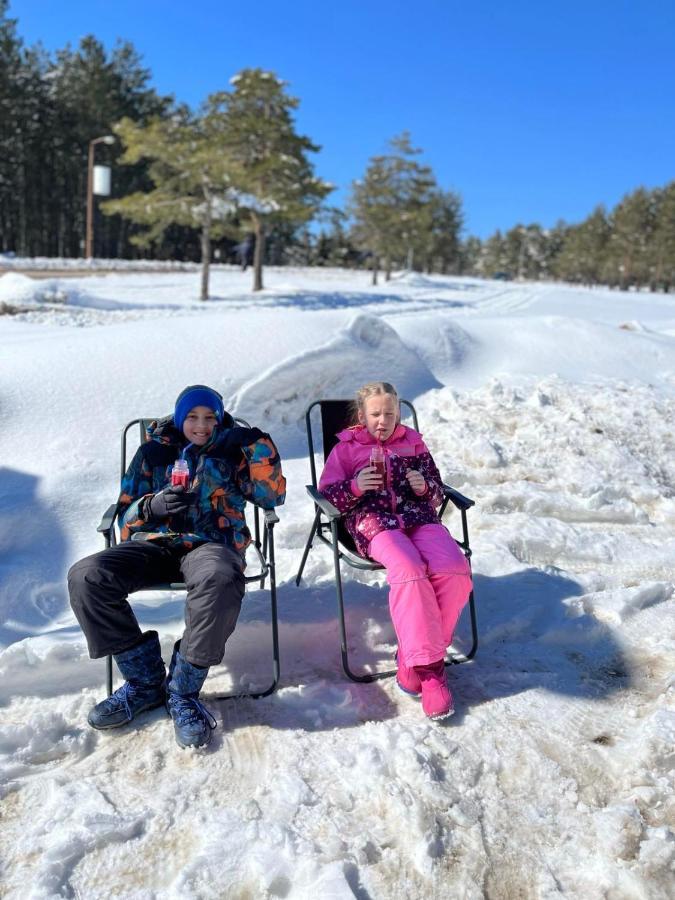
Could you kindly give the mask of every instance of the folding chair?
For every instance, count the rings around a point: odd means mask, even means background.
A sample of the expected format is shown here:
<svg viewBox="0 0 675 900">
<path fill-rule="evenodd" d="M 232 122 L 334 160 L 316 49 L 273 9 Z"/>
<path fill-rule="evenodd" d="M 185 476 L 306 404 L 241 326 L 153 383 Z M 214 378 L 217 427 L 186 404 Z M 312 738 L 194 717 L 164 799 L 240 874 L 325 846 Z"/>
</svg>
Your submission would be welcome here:
<svg viewBox="0 0 675 900">
<path fill-rule="evenodd" d="M 270 593 L 273 663 L 273 681 L 265 690 L 256 692 L 236 692 L 216 697 L 217 700 L 240 698 L 258 698 L 266 696 L 274 692 L 279 682 L 280 670 L 274 541 L 273 530 L 279 519 L 273 510 L 263 510 L 264 518 L 264 530 L 261 541 L 260 509 L 254 505 L 254 536 L 250 547 L 254 550 L 261 570 L 256 574 L 245 576 L 245 584 L 258 583 L 263 590 L 268 576 L 270 580 Z M 123 430 L 121 441 L 121 453 L 120 480 L 127 469 L 127 437 L 130 430 L 136 426 L 140 428 L 140 444 L 147 440 L 146 429 L 153 419 L 145 418 L 131 420 Z M 117 504 L 112 504 L 105 512 L 96 531 L 103 533 L 106 549 L 117 543 L 115 528 L 115 521 L 117 517 Z M 182 582 L 158 584 L 142 588 L 139 591 L 175 591 L 186 590 L 186 585 Z M 113 681 L 112 656 L 107 656 L 106 663 L 107 691 L 110 695 L 113 690 Z M 249 428 L 250 426 L 243 418 L 233 418 L 236 424 Z"/>
<path fill-rule="evenodd" d="M 345 674 L 353 681 L 370 682 L 395 675 L 396 670 L 358 674 L 352 671 L 349 664 L 343 590 L 340 567 L 341 560 L 353 568 L 368 571 L 384 569 L 382 565 L 357 555 L 355 545 L 345 527 L 338 510 L 318 492 L 313 432 L 311 415 L 314 408 L 319 407 L 324 463 L 332 449 L 338 442 L 337 433 L 350 425 L 351 400 L 317 400 L 307 408 L 305 417 L 312 484 L 305 487 L 314 504 L 315 516 L 296 578 L 296 585 L 299 585 L 307 558 L 315 537 L 332 549 L 333 555 L 339 618 L 342 663 Z M 444 483 L 443 487 L 444 497 L 439 513 L 441 519 L 450 501 L 461 513 L 463 536 L 457 543 L 470 563 L 472 553 L 470 549 L 466 511 L 475 503 Z M 473 658 L 477 650 L 478 640 L 474 594 L 472 590 L 469 600 L 469 605 L 472 639 L 471 649 L 465 654 L 454 654 L 444 662 L 446 666 L 466 662 Z M 400 400 L 402 414 L 406 408 L 411 416 L 415 430 L 419 430 L 417 416 L 413 404 L 406 400 Z"/>
</svg>

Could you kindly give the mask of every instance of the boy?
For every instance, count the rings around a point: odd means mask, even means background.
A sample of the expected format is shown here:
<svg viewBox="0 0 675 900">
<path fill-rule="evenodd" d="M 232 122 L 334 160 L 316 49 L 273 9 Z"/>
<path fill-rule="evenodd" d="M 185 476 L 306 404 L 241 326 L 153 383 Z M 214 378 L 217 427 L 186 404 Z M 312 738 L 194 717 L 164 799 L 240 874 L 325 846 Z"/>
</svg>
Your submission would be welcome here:
<svg viewBox="0 0 675 900">
<path fill-rule="evenodd" d="M 210 666 L 221 662 L 226 641 L 235 628 L 244 592 L 244 551 L 251 539 L 243 513 L 247 500 L 268 509 L 285 502 L 285 483 L 278 452 L 270 437 L 258 429 L 238 427 L 224 409 L 221 395 L 203 384 L 186 387 L 177 398 L 173 415 L 152 423 L 147 432 L 149 440 L 138 449 L 122 481 L 118 507 L 121 543 L 75 563 L 68 575 L 71 606 L 86 637 L 91 658 L 113 655 L 126 683 L 90 711 L 88 721 L 93 728 L 104 729 L 123 726 L 141 712 L 165 704 L 174 724 L 177 743 L 182 747 L 208 745 L 216 721 L 197 698 Z M 184 581 L 187 588 L 184 635 L 175 646 L 167 677 L 156 631 L 142 632 L 127 600 L 128 593 L 153 583 Z M 171 469 L 179 458 L 186 460 L 189 470 L 189 491 L 181 484 L 171 486 Z"/>
</svg>

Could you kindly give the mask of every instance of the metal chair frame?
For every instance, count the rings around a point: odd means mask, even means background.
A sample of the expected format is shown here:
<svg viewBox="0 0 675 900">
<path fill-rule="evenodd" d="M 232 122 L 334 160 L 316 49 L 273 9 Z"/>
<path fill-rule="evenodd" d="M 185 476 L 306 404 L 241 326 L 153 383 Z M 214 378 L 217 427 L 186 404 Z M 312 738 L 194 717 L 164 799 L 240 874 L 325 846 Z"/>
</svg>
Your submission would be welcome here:
<svg viewBox="0 0 675 900">
<path fill-rule="evenodd" d="M 306 410 L 305 418 L 312 484 L 306 485 L 306 489 L 314 504 L 315 516 L 295 581 L 299 585 L 308 555 L 316 538 L 331 549 L 333 554 L 339 620 L 342 666 L 346 675 L 353 681 L 367 683 L 396 675 L 396 670 L 356 673 L 351 669 L 349 662 L 343 591 L 340 567 L 341 560 L 355 569 L 372 571 L 384 569 L 382 565 L 356 555 L 350 538 L 341 522 L 342 514 L 318 491 L 311 416 L 313 410 L 319 405 L 323 416 L 324 404 L 345 404 L 349 401 L 324 399 L 313 402 Z M 444 498 L 438 514 L 441 519 L 450 501 L 460 511 L 462 524 L 462 541 L 456 541 L 471 566 L 471 552 L 466 511 L 476 503 L 450 486 L 443 484 Z M 446 666 L 467 662 L 475 656 L 478 645 L 477 623 L 474 594 L 472 589 L 469 600 L 472 646 L 467 654 L 454 654 L 444 662 Z M 402 399 L 399 403 L 410 411 L 415 430 L 419 430 L 416 410 L 410 401 Z M 324 462 L 328 454 L 324 445 Z"/>
<path fill-rule="evenodd" d="M 268 576 L 270 580 L 270 595 L 273 661 L 273 681 L 265 690 L 256 692 L 235 692 L 213 698 L 219 700 L 245 698 L 257 699 L 272 694 L 278 686 L 280 675 L 280 663 L 274 543 L 274 525 L 278 524 L 279 518 L 273 510 L 263 510 L 264 520 L 264 528 L 261 541 L 260 508 L 252 504 L 254 511 L 254 534 L 251 546 L 256 554 L 260 569 L 257 574 L 245 576 L 244 580 L 246 584 L 258 583 L 263 590 Z M 106 549 L 118 543 L 114 525 L 118 510 L 116 503 L 108 507 L 102 518 L 97 530 L 104 538 Z M 127 435 L 134 426 L 140 426 L 140 444 L 146 440 L 146 426 L 154 420 L 150 418 L 138 418 L 129 422 L 123 430 L 121 442 L 121 452 L 120 477 L 123 477 L 127 467 Z M 174 591 L 187 590 L 184 582 L 173 582 L 147 586 L 131 593 L 147 591 Z M 106 660 L 106 678 L 108 694 L 113 692 L 113 658 L 109 655 Z M 249 423 L 240 418 L 233 418 L 236 424 L 249 428 Z"/>
</svg>

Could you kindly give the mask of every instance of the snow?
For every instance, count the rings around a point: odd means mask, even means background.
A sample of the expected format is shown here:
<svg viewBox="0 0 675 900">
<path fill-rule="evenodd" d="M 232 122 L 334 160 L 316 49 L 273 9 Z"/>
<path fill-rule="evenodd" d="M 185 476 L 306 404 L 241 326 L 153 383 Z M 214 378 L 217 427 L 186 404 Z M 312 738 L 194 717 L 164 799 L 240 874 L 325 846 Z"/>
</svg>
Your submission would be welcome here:
<svg viewBox="0 0 675 900">
<path fill-rule="evenodd" d="M 675 296 L 406 274 L 372 288 L 367 272 L 271 268 L 263 293 L 250 293 L 250 274 L 216 266 L 212 278 L 213 301 L 199 303 L 198 270 L 145 272 L 131 265 L 107 275 L 57 260 L 44 281 L 24 274 L 38 261 L 10 260 L 13 269 L 0 277 L 0 299 L 17 313 L 0 316 L 1 509 L 0 514 L 0 738 L 2 894 L 8 898 L 95 897 L 155 898 L 276 897 L 650 898 L 671 897 L 675 864 L 675 611 Z M 267 592 L 250 590 L 223 664 L 209 675 L 204 695 L 220 726 L 207 752 L 179 751 L 163 711 L 153 711 L 115 734 L 96 733 L 86 726 L 86 711 L 104 695 L 104 664 L 90 660 L 67 602 L 64 576 L 71 562 L 102 547 L 95 525 L 117 491 L 119 434 L 126 420 L 169 412 L 180 388 L 199 381 L 217 386 L 233 412 L 269 429 L 281 448 L 290 490 L 276 532 L 283 683 L 276 694 L 261 700 L 216 701 L 228 688 L 266 685 L 272 677 Z M 444 725 L 426 721 L 417 702 L 399 693 L 391 679 L 361 686 L 341 674 L 331 554 L 314 547 L 298 589 L 293 581 L 312 520 L 303 421 L 305 406 L 320 396 L 344 396 L 372 377 L 391 378 L 416 405 L 422 430 L 447 481 L 477 501 L 469 516 L 480 638 L 476 659 L 449 671 L 458 713 Z M 344 573 L 350 647 L 355 665 L 389 667 L 395 647 L 382 573 Z M 158 627 L 166 654 L 181 631 L 182 597 L 142 594 L 133 603 L 145 627 Z M 461 622 L 456 648 L 467 647 L 468 626 Z M 458 533 L 457 513 L 447 523 Z"/>
</svg>

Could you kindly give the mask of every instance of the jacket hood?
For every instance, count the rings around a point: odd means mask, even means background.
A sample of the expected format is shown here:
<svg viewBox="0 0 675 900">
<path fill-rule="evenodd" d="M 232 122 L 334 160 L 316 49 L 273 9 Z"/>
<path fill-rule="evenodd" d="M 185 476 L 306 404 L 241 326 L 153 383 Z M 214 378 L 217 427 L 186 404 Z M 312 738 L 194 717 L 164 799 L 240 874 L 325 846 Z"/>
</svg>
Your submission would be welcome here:
<svg viewBox="0 0 675 900">
<path fill-rule="evenodd" d="M 375 445 L 380 443 L 374 436 L 370 434 L 364 425 L 358 424 L 342 431 L 337 434 L 338 439 L 343 442 L 353 441 L 360 444 L 367 445 Z M 399 441 L 404 439 L 416 441 L 422 441 L 422 435 L 414 430 L 406 426 L 399 423 L 387 440 L 382 443 L 382 446 L 387 446 L 395 444 Z"/>
</svg>

